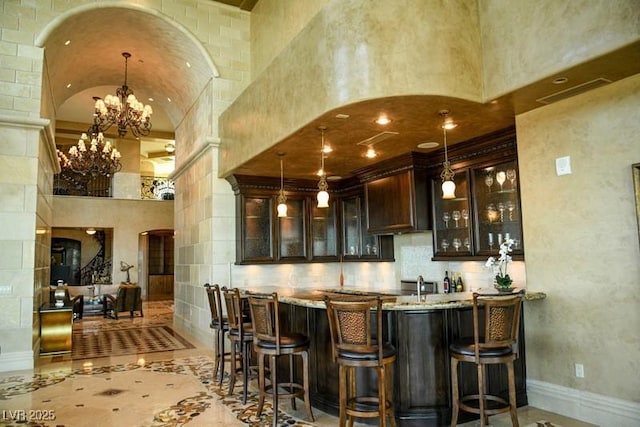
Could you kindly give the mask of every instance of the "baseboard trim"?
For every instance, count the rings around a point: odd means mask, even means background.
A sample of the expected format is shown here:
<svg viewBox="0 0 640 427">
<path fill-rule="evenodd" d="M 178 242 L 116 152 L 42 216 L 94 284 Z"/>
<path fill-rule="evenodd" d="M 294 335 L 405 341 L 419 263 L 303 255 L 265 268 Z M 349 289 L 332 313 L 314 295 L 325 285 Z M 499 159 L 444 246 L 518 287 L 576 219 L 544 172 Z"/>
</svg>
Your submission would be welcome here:
<svg viewBox="0 0 640 427">
<path fill-rule="evenodd" d="M 640 403 L 615 398 L 585 391 L 578 390 L 545 382 L 528 379 L 527 384 L 528 405 L 541 409 L 601 426 L 635 427 L 640 425 Z"/>
<path fill-rule="evenodd" d="M 21 352 L 14 352 L 4 353 L 0 354 L 0 372 L 16 371 L 23 370 L 32 370 L 34 366 L 34 356 L 33 352 L 29 351 L 25 351 Z"/>
</svg>

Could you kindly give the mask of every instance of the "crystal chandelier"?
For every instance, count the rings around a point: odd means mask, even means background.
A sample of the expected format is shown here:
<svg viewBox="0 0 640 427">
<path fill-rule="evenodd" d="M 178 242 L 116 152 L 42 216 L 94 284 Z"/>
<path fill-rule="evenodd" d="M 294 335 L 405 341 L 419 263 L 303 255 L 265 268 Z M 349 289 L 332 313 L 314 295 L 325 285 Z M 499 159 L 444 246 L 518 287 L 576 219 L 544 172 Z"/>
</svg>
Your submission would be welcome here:
<svg viewBox="0 0 640 427">
<path fill-rule="evenodd" d="M 100 131 L 104 132 L 113 125 L 117 125 L 119 137 L 124 137 L 129 129 L 135 137 L 145 136 L 149 134 L 151 129 L 151 125 L 150 118 L 152 114 L 152 108 L 148 105 L 144 105 L 136 99 L 132 89 L 127 86 L 127 70 L 128 60 L 132 55 L 128 52 L 123 52 L 122 55 L 125 59 L 125 77 L 123 86 L 116 90 L 116 95 L 107 95 L 104 100 L 97 98 L 95 105 L 95 117 Z"/>
<path fill-rule="evenodd" d="M 94 124 L 89 131 L 91 134 L 91 140 L 88 145 L 89 139 L 87 133 L 83 133 L 78 143 L 70 148 L 67 156 L 61 151 L 57 149 L 57 154 L 63 171 L 68 170 L 85 177 L 110 176 L 121 170 L 122 166 L 120 162 L 121 155 L 117 149 L 111 146 L 110 141 L 105 141 L 104 137 L 97 124 Z"/>
</svg>

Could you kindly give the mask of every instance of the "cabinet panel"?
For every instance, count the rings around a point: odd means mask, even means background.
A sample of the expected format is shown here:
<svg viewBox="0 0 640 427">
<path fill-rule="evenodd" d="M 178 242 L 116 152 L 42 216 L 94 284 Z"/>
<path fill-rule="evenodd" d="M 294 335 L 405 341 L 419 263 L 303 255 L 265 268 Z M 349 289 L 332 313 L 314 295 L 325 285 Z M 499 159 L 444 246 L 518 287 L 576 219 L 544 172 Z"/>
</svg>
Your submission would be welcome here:
<svg viewBox="0 0 640 427">
<path fill-rule="evenodd" d="M 241 226 L 241 241 L 242 255 L 241 259 L 244 261 L 264 261 L 273 260 L 272 235 L 272 199 L 269 197 L 242 197 Z"/>
<path fill-rule="evenodd" d="M 366 193 L 367 230 L 371 233 L 388 233 L 427 230 L 429 225 L 428 208 L 428 180 L 424 171 L 411 169 L 404 172 L 382 178 L 366 183 L 365 187 Z"/>
<path fill-rule="evenodd" d="M 472 239 L 472 225 L 468 170 L 456 171 L 454 178 L 456 199 L 442 199 L 442 191 L 441 187 L 442 181 L 439 177 L 432 179 L 433 206 L 434 212 L 433 217 L 434 255 L 452 257 L 471 256 L 473 244 Z"/>
<path fill-rule="evenodd" d="M 287 217 L 278 217 L 278 232 L 279 258 L 285 260 L 285 259 L 306 258 L 307 254 L 306 247 L 305 217 L 306 207 L 306 201 L 303 199 L 288 198 L 287 203 L 288 210 Z"/>
<path fill-rule="evenodd" d="M 336 203 L 331 203 L 328 208 L 317 208 L 316 203 L 311 203 L 311 253 L 312 259 L 325 258 L 331 257 L 337 261 L 338 249 L 338 237 L 337 226 Z"/>
<path fill-rule="evenodd" d="M 498 163 L 473 170 L 474 203 L 475 219 L 477 226 L 475 230 L 475 252 L 479 255 L 497 254 L 501 243 L 509 238 L 514 240 L 513 253 L 523 255 L 522 227 L 521 223 L 520 200 L 518 188 L 518 179 L 519 175 L 517 163 L 514 159 L 513 161 Z"/>
</svg>

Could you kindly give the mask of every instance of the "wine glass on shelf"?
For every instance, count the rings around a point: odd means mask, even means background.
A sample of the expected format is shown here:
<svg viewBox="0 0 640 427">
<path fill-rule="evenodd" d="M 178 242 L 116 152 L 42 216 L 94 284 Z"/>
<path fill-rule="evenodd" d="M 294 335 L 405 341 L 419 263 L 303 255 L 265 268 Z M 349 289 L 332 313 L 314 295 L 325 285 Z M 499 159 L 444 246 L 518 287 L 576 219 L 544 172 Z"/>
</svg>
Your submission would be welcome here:
<svg viewBox="0 0 640 427">
<path fill-rule="evenodd" d="M 444 252 L 446 252 L 448 247 L 450 246 L 450 245 L 447 239 L 442 239 L 441 244 L 441 246 Z"/>
<path fill-rule="evenodd" d="M 490 193 L 491 191 L 491 187 L 494 181 L 493 177 L 491 173 L 492 172 L 488 172 L 485 177 L 484 181 L 488 188 L 488 192 Z"/>
<path fill-rule="evenodd" d="M 503 189 L 503 185 L 506 180 L 506 175 L 504 171 L 500 171 L 496 173 L 496 180 L 500 186 L 500 191 L 504 190 Z"/>
<path fill-rule="evenodd" d="M 511 168 L 506 170 L 506 178 L 510 181 L 512 190 L 513 189 L 515 189 L 515 185 L 516 173 L 515 169 Z"/>
<path fill-rule="evenodd" d="M 504 222 L 504 212 L 506 208 L 505 207 L 504 203 L 501 202 L 497 204 L 497 208 L 500 213 L 500 222 Z"/>
<path fill-rule="evenodd" d="M 448 223 L 451 218 L 449 212 L 447 211 L 446 210 L 443 214 L 443 220 L 445 224 L 445 228 L 448 228 Z"/>
<path fill-rule="evenodd" d="M 506 205 L 506 207 L 509 212 L 509 220 L 512 221 L 513 221 L 513 213 L 515 209 L 515 203 L 512 201 L 508 201 Z"/>
<path fill-rule="evenodd" d="M 461 212 L 458 210 L 454 210 L 451 215 L 451 218 L 454 220 L 455 224 L 455 228 L 458 228 L 458 221 L 460 220 L 461 216 Z"/>
<path fill-rule="evenodd" d="M 463 241 L 463 244 L 467 250 L 468 252 L 470 249 L 470 242 L 469 238 L 465 238 Z"/>
<path fill-rule="evenodd" d="M 462 245 L 462 243 L 460 239 L 458 238 L 454 238 L 452 242 L 453 248 L 454 246 L 456 253 Z"/>
<path fill-rule="evenodd" d="M 494 242 L 493 238 L 493 234 L 494 233 L 490 232 L 488 234 L 488 242 L 490 250 L 493 250 L 493 246 Z"/>
<path fill-rule="evenodd" d="M 464 209 L 461 211 L 461 215 L 465 222 L 465 227 L 469 227 L 468 226 L 469 213 L 468 210 Z"/>
</svg>

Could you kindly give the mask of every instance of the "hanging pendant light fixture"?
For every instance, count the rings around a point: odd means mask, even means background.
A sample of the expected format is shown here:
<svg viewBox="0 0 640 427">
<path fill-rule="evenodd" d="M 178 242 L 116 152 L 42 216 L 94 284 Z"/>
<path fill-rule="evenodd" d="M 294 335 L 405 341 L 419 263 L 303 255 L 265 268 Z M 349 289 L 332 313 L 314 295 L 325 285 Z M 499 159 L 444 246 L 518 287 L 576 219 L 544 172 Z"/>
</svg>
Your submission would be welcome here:
<svg viewBox="0 0 640 427">
<path fill-rule="evenodd" d="M 321 168 L 319 172 L 320 178 L 318 185 L 319 192 L 317 194 L 317 208 L 327 208 L 329 199 L 328 189 L 328 185 L 326 179 L 326 173 L 324 167 L 325 148 L 324 139 L 324 133 L 327 127 L 321 127 L 317 128 L 321 131 Z"/>
<path fill-rule="evenodd" d="M 127 80 L 128 60 L 132 55 L 128 52 L 123 52 L 122 55 L 125 59 L 125 73 L 124 84 L 116 90 L 116 95 L 107 94 L 104 100 L 96 98 L 94 115 L 101 132 L 104 132 L 113 125 L 117 125 L 119 137 L 124 137 L 129 129 L 135 137 L 145 136 L 149 134 L 151 129 L 151 125 L 150 118 L 152 114 L 152 108 L 148 105 L 144 105 L 136 99 L 132 89 L 127 86 Z"/>
<path fill-rule="evenodd" d="M 283 170 L 283 161 L 284 153 L 277 153 L 280 158 L 280 176 L 281 182 L 280 191 L 277 200 L 278 203 L 277 208 L 278 217 L 287 217 L 287 210 L 286 197 L 284 193 Z"/>
<path fill-rule="evenodd" d="M 443 118 L 443 122 L 442 126 L 444 135 L 444 151 L 445 159 L 443 163 L 443 169 L 441 176 L 443 182 L 442 185 L 443 199 L 451 199 L 455 198 L 455 190 L 456 186 L 453 180 L 454 176 L 455 175 L 450 166 L 450 162 L 448 160 L 447 143 L 446 134 L 448 129 L 454 129 L 457 125 L 448 117 L 449 111 L 447 110 L 442 110 L 439 114 Z"/>
</svg>

